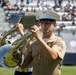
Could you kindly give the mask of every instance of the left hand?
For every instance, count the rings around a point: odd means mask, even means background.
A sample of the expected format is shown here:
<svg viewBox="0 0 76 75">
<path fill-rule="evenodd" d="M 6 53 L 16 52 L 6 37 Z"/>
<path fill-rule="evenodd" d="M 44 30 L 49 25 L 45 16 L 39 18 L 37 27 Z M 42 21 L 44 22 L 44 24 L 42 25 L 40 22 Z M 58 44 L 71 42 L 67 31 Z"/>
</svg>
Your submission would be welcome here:
<svg viewBox="0 0 76 75">
<path fill-rule="evenodd" d="M 16 61 L 17 59 L 18 63 L 20 63 L 21 65 L 22 59 L 22 54 L 15 52 L 14 52 L 13 56 Z"/>
</svg>

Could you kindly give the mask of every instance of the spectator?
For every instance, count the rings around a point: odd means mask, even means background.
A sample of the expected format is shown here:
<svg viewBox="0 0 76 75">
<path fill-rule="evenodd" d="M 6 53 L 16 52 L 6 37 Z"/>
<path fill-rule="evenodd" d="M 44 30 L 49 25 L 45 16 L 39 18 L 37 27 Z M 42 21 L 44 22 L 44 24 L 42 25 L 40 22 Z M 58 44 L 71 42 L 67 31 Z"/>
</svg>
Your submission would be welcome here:
<svg viewBox="0 0 76 75">
<path fill-rule="evenodd" d="M 72 14 L 70 13 L 68 13 L 68 21 L 72 21 Z"/>
<path fill-rule="evenodd" d="M 7 4 L 8 11 L 9 10 L 13 10 L 13 5 L 11 4 Z"/>
<path fill-rule="evenodd" d="M 72 12 L 73 16 L 76 16 L 76 6 L 73 6 Z"/>
<path fill-rule="evenodd" d="M 62 17 L 62 21 L 66 21 L 66 19 L 67 15 L 65 14 L 63 14 Z"/>
<path fill-rule="evenodd" d="M 24 5 L 24 0 L 21 0 L 21 5 Z"/>
<path fill-rule="evenodd" d="M 73 2 L 72 1 L 74 0 L 68 0 L 68 3 L 65 5 L 69 5 L 73 6 Z"/>
<path fill-rule="evenodd" d="M 37 3 L 37 5 L 38 7 L 42 5 L 41 4 L 40 0 L 38 0 Z"/>
<path fill-rule="evenodd" d="M 23 7 L 20 9 L 20 13 L 22 16 L 25 15 L 25 11 L 26 11 L 25 7 Z"/>
<path fill-rule="evenodd" d="M 7 6 L 7 2 L 4 0 L 1 5 L 2 9 L 4 6 Z"/>
<path fill-rule="evenodd" d="M 28 4 L 28 6 L 31 2 L 31 0 L 26 0 L 26 4 Z"/>
<path fill-rule="evenodd" d="M 59 5 L 62 5 L 63 0 L 54 0 L 54 5 L 55 3 L 54 8 L 61 6 Z"/>
<path fill-rule="evenodd" d="M 72 14 L 73 18 L 73 21 L 76 21 L 76 6 L 73 6 Z"/>
<path fill-rule="evenodd" d="M 11 16 L 12 15 L 8 12 L 9 13 L 6 13 L 5 21 L 7 21 L 8 22 Z"/>
<path fill-rule="evenodd" d="M 21 2 L 18 0 L 16 4 L 18 8 L 20 8 Z"/>
</svg>

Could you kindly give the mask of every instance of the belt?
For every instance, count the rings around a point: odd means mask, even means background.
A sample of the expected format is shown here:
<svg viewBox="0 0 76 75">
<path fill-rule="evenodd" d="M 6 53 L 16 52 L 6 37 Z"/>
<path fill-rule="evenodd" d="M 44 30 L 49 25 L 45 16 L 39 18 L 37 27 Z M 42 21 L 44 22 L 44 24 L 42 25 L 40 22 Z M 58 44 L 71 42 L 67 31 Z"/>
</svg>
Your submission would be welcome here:
<svg viewBox="0 0 76 75">
<path fill-rule="evenodd" d="M 32 72 L 33 71 L 33 67 L 29 67 L 25 69 L 27 69 L 27 72 Z"/>
<path fill-rule="evenodd" d="M 17 71 L 22 72 L 32 72 L 33 71 L 33 67 L 30 67 L 23 69 L 19 67 L 17 70 Z"/>
<path fill-rule="evenodd" d="M 26 67 L 25 69 L 19 68 L 18 67 L 17 71 L 22 72 L 27 72 Z"/>
</svg>

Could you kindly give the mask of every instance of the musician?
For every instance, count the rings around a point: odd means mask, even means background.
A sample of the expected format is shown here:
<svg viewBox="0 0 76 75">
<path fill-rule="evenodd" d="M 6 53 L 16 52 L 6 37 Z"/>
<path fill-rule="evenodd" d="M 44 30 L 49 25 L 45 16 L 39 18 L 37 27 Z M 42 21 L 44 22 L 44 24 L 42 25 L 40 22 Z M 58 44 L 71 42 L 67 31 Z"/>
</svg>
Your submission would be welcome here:
<svg viewBox="0 0 76 75">
<path fill-rule="evenodd" d="M 16 67 L 16 70 L 14 74 L 15 75 L 32 75 L 32 71 L 28 70 L 32 68 L 28 67 L 30 68 L 21 69 L 19 66 L 17 69 Z M 15 26 L 18 30 L 22 37 L 23 35 L 24 37 L 24 28 L 23 24 L 19 23 L 18 22 Z M 23 51 L 23 53 L 24 55 L 26 51 L 25 50 L 21 50 Z M 16 39 L 19 39 L 19 36 L 17 36 L 18 38 Z"/>
<path fill-rule="evenodd" d="M 3 58 L 6 54 L 6 52 L 8 52 L 15 46 L 12 46 L 12 43 L 18 39 L 20 39 L 23 35 L 24 37 L 24 27 L 21 23 L 17 23 L 15 26 L 18 30 L 20 34 L 16 35 L 15 37 L 11 37 L 11 38 L 7 40 L 8 43 L 0 47 L 0 62 L 1 60 L 0 65 L 3 65 L 1 66 L 8 68 L 2 63 L 3 59 Z M 16 70 L 14 74 L 15 75 L 31 75 L 33 73 L 31 72 L 27 72 L 30 70 L 26 70 L 30 68 L 22 69 L 19 67 L 17 68 L 16 69 Z M 22 51 L 25 52 L 27 51 Z M 20 37 L 20 35 L 21 35 L 21 36 Z"/>
<path fill-rule="evenodd" d="M 39 28 L 35 25 L 31 27 L 31 31 L 36 39 L 31 43 L 27 51 L 28 51 L 26 57 L 25 55 L 25 60 L 23 64 L 22 65 L 18 63 L 19 66 L 23 69 L 27 67 L 32 61 L 33 63 L 33 75 L 61 75 L 61 67 L 62 63 L 65 53 L 66 49 L 66 45 L 63 39 L 62 39 L 54 34 L 54 30 L 56 26 L 56 21 L 59 20 L 60 16 L 55 12 L 50 10 L 45 10 L 47 11 L 40 10 L 42 11 L 39 11 L 36 13 L 39 18 L 39 23 L 40 21 L 41 28 L 43 35 L 42 37 L 39 30 Z"/>
</svg>

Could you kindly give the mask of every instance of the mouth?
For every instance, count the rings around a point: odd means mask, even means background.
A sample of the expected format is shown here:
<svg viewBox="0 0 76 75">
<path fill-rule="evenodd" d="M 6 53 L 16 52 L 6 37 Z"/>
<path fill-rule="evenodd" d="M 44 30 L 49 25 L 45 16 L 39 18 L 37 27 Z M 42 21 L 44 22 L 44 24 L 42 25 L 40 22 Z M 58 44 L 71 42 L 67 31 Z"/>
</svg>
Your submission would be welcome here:
<svg viewBox="0 0 76 75">
<path fill-rule="evenodd" d="M 47 31 L 47 29 L 44 29 L 44 31 Z"/>
</svg>

